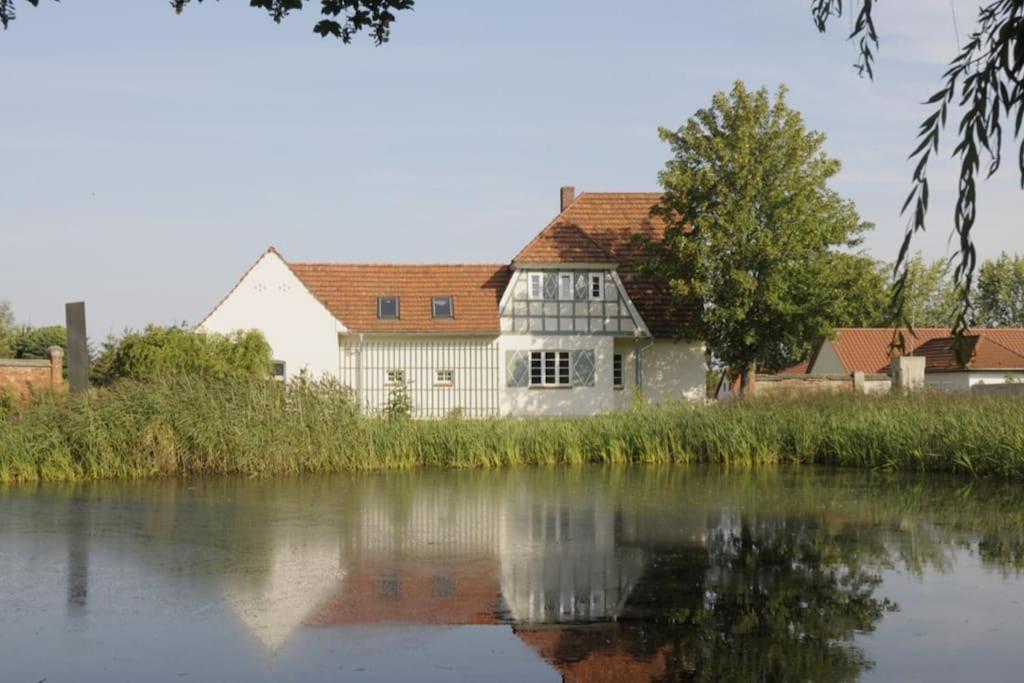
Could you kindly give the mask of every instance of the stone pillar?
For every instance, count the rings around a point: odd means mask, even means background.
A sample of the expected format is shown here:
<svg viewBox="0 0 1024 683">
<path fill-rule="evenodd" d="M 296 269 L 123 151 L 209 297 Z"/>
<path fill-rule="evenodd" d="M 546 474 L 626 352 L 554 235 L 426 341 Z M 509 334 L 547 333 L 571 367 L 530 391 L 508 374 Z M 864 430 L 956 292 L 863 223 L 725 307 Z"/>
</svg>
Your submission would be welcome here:
<svg viewBox="0 0 1024 683">
<path fill-rule="evenodd" d="M 865 373 L 859 371 L 853 373 L 853 391 L 857 394 L 866 394 Z"/>
<path fill-rule="evenodd" d="M 87 343 L 85 308 L 84 302 L 66 303 L 67 350 L 69 365 L 69 384 L 72 394 L 88 390 L 89 366 L 89 357 Z"/>
<path fill-rule="evenodd" d="M 64 351 L 61 346 L 50 346 L 48 350 L 50 358 L 51 388 L 55 393 L 61 393 L 64 387 L 63 376 L 63 363 Z"/>
<path fill-rule="evenodd" d="M 892 387 L 894 391 L 905 392 L 912 392 L 922 389 L 925 385 L 925 357 L 901 356 L 892 359 L 891 365 L 892 369 Z"/>
</svg>

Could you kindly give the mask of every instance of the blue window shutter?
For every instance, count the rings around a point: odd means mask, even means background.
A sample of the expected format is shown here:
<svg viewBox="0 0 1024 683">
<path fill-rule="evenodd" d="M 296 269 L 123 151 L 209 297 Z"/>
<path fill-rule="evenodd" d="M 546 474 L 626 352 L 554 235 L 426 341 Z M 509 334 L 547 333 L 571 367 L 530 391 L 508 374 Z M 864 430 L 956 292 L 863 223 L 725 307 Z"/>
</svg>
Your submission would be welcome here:
<svg viewBox="0 0 1024 683">
<path fill-rule="evenodd" d="M 521 350 L 506 350 L 506 382 L 508 387 L 527 387 L 529 384 L 529 352 Z"/>
<path fill-rule="evenodd" d="M 592 350 L 579 350 L 572 353 L 571 361 L 572 365 L 572 384 L 575 386 L 594 386 L 595 380 L 595 352 Z"/>
</svg>

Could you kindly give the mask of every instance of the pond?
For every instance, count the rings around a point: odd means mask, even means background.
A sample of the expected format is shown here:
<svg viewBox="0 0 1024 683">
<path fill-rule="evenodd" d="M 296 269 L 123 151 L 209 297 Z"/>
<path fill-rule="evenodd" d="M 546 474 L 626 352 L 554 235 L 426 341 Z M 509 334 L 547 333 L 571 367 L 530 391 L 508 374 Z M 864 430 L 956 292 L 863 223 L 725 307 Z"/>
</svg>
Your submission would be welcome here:
<svg viewBox="0 0 1024 683">
<path fill-rule="evenodd" d="M 859 680 L 1018 681 L 1024 668 L 1024 498 L 1018 485 L 809 468 L 735 470 L 689 467 L 635 466 L 463 471 L 435 470 L 269 480 L 212 479 L 0 488 L 0 681 L 390 681 Z"/>
</svg>

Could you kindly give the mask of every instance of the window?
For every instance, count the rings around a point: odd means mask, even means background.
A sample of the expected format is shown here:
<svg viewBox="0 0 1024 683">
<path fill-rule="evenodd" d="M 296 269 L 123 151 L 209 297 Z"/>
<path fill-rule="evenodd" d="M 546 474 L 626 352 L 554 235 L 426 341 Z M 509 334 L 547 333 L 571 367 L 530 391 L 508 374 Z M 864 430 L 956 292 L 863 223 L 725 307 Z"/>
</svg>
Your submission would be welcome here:
<svg viewBox="0 0 1024 683">
<path fill-rule="evenodd" d="M 399 319 L 399 298 L 396 296 L 382 296 L 378 298 L 378 319 Z"/>
<path fill-rule="evenodd" d="M 589 298 L 592 300 L 604 300 L 604 273 L 589 273 Z"/>
<path fill-rule="evenodd" d="M 619 388 L 623 387 L 624 383 L 623 378 L 623 354 L 613 354 L 613 383 L 614 387 Z"/>
<path fill-rule="evenodd" d="M 272 378 L 279 381 L 284 381 L 286 376 L 286 363 L 283 361 L 272 361 Z"/>
<path fill-rule="evenodd" d="M 386 384 L 395 385 L 404 383 L 404 371 L 400 369 L 391 369 L 386 371 L 385 376 Z"/>
<path fill-rule="evenodd" d="M 432 298 L 432 316 L 436 319 L 450 319 L 454 317 L 453 300 L 452 296 L 438 296 Z"/>
<path fill-rule="evenodd" d="M 558 278 L 558 298 L 561 300 L 571 300 L 574 298 L 573 273 L 559 273 Z"/>
<path fill-rule="evenodd" d="M 454 372 L 450 369 L 440 369 L 436 371 L 436 379 L 435 383 L 438 385 L 444 385 L 446 386 L 453 385 L 454 381 Z"/>
<path fill-rule="evenodd" d="M 570 356 L 569 352 L 533 351 L 530 355 L 530 386 L 570 386 Z"/>
<path fill-rule="evenodd" d="M 529 273 L 528 298 L 538 300 L 543 299 L 543 274 L 538 272 Z"/>
</svg>

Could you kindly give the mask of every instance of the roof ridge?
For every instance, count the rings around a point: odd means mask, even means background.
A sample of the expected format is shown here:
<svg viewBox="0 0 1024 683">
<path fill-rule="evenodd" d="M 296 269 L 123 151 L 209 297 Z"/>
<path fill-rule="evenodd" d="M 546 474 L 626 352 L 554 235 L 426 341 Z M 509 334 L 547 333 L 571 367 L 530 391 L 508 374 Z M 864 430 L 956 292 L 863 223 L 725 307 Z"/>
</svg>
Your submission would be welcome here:
<svg viewBox="0 0 1024 683">
<path fill-rule="evenodd" d="M 505 263 L 412 263 L 404 262 L 398 263 L 376 262 L 291 262 L 291 265 L 298 266 L 332 266 L 355 267 L 446 267 L 503 268 L 509 265 Z"/>
</svg>

